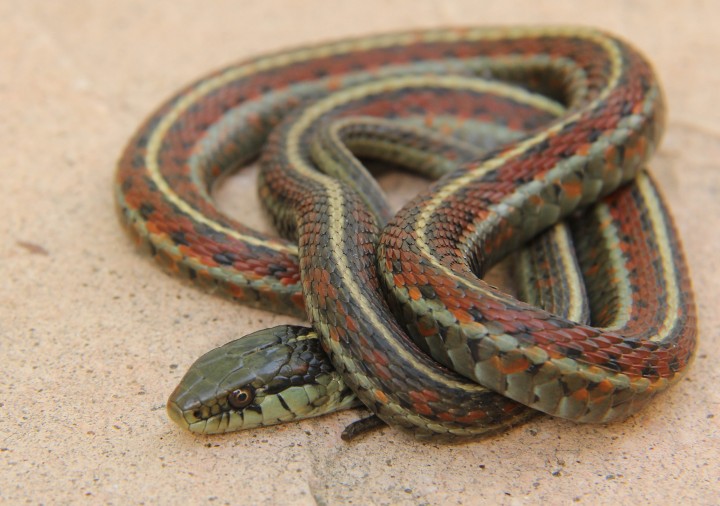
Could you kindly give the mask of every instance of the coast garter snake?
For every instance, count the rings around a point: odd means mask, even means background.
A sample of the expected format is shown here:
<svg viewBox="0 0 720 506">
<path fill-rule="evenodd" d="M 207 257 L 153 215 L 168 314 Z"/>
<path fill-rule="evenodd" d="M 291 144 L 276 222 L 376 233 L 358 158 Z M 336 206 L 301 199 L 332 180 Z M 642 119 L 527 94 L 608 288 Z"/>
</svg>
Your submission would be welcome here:
<svg viewBox="0 0 720 506">
<path fill-rule="evenodd" d="M 308 330 L 284 326 L 247 339 L 239 350 L 212 351 L 187 374 L 167 405 L 175 422 L 196 432 L 221 432 L 315 415 L 360 401 L 384 421 L 423 437 L 478 437 L 520 422 L 536 410 L 581 422 L 607 422 L 626 418 L 679 379 L 687 369 L 696 347 L 695 311 L 687 270 L 669 215 L 644 167 L 663 133 L 664 99 L 650 64 L 633 47 L 611 36 L 588 28 L 466 28 L 400 33 L 341 41 L 262 56 L 222 69 L 188 86 L 160 107 L 133 136 L 119 162 L 115 196 L 125 228 L 168 269 L 249 305 L 310 318 L 334 371 Z M 209 193 L 215 179 L 260 157 L 260 196 L 285 240 L 257 233 L 218 211 Z M 376 159 L 432 177 L 444 176 L 393 215 L 358 159 Z M 565 217 L 572 219 L 520 254 L 519 290 L 523 303 L 479 279 L 492 265 Z"/>
</svg>

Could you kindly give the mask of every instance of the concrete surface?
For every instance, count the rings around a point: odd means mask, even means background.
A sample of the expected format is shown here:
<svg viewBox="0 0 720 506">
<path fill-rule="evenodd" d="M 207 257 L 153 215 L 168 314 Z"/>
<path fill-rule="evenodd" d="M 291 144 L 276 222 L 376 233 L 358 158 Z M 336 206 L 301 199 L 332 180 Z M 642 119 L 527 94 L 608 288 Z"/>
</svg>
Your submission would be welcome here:
<svg viewBox="0 0 720 506">
<path fill-rule="evenodd" d="M 0 5 L 0 359 L 0 502 L 11 504 L 147 504 L 187 502 L 214 504 L 443 504 L 605 503 L 717 504 L 720 487 L 719 301 L 720 143 L 718 2 L 655 0 L 585 2 L 369 0 L 354 2 L 288 1 L 22 1 L 1 0 Z M 351 445 L 339 440 L 341 428 L 359 415 L 352 412 L 268 429 L 217 437 L 197 437 L 180 431 L 165 417 L 164 401 L 187 366 L 204 351 L 253 330 L 288 320 L 221 300 L 163 274 L 154 263 L 136 253 L 115 218 L 111 190 L 115 161 L 129 136 L 152 109 L 182 85 L 228 62 L 286 46 L 394 29 L 459 24 L 515 24 L 520 23 L 594 24 L 627 37 L 650 56 L 664 82 L 671 110 L 666 138 L 652 165 L 672 207 L 684 242 L 697 293 L 701 339 L 700 351 L 691 372 L 681 384 L 628 422 L 609 426 L 579 426 L 545 417 L 490 440 L 451 447 L 417 443 L 388 428 Z M 266 226 L 256 209 L 252 178 L 244 174 L 221 191 L 229 210 Z"/>
</svg>

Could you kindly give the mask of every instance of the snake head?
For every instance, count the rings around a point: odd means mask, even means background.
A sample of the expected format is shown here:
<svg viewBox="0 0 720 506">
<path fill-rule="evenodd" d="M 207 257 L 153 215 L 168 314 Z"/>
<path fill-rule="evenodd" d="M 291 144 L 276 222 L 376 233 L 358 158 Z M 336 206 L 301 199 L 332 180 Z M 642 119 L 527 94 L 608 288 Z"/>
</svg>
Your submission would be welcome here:
<svg viewBox="0 0 720 506">
<path fill-rule="evenodd" d="M 215 349 L 200 357 L 189 369 L 167 402 L 167 414 L 178 425 L 193 432 L 211 434 L 248 429 L 316 416 L 360 404 L 333 368 L 314 331 L 303 327 L 280 326 L 254 333 Z"/>
</svg>

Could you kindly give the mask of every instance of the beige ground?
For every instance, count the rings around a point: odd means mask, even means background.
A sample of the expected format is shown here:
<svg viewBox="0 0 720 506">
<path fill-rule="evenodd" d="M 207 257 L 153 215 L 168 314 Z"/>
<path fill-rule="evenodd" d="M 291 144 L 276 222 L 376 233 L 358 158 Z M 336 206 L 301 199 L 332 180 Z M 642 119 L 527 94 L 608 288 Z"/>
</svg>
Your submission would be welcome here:
<svg viewBox="0 0 720 506">
<path fill-rule="evenodd" d="M 720 383 L 718 258 L 720 214 L 720 68 L 720 2 L 667 0 L 582 2 L 367 0 L 352 2 L 290 1 L 22 1 L 0 0 L 0 322 L 0 503 L 63 503 L 360 504 L 601 503 L 716 504 L 720 493 Z M 492 23 L 582 23 L 600 26 L 625 36 L 651 56 L 665 84 L 671 111 L 666 138 L 653 166 L 672 207 L 685 244 L 697 294 L 702 340 L 699 355 L 687 379 L 641 414 L 614 426 L 579 426 L 545 417 L 489 441 L 450 447 L 419 444 L 387 428 L 355 444 L 342 443 L 338 432 L 357 412 L 273 428 L 221 437 L 194 437 L 175 428 L 165 416 L 164 401 L 186 367 L 204 351 L 240 335 L 287 319 L 233 305 L 166 276 L 150 261 L 136 253 L 116 222 L 111 195 L 114 163 L 130 134 L 151 109 L 182 85 L 216 67 L 246 56 L 290 45 L 399 28 Z M 259 224 L 251 178 L 241 176 L 223 198 L 233 212 Z"/>
</svg>

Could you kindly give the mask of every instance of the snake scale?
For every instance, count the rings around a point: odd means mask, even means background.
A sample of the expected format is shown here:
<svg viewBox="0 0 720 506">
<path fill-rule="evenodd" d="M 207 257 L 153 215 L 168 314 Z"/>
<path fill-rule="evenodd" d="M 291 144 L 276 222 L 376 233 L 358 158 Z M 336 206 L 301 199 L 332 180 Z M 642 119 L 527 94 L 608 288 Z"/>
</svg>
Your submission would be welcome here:
<svg viewBox="0 0 720 506">
<path fill-rule="evenodd" d="M 294 326 L 271 329 L 210 352 L 192 367 L 168 402 L 168 413 L 178 424 L 198 432 L 222 432 L 311 416 L 361 402 L 385 422 L 424 438 L 461 438 L 487 435 L 525 420 L 537 411 L 581 422 L 608 422 L 628 417 L 679 379 L 688 368 L 696 347 L 695 309 L 687 270 L 671 217 L 644 167 L 662 135 L 665 110 L 662 93 L 651 66 L 636 49 L 608 34 L 586 28 L 458 28 L 392 34 L 347 40 L 262 56 L 222 69 L 188 86 L 162 105 L 133 136 L 119 162 L 115 195 L 122 221 L 135 239 L 169 270 L 248 305 L 310 318 L 316 334 Z M 209 192 L 214 180 L 260 157 L 260 195 L 283 239 L 261 235 L 218 211 Z M 439 179 L 394 215 L 360 160 L 375 159 Z M 481 280 L 492 265 L 565 218 L 519 255 L 518 291 L 524 303 Z"/>
</svg>

